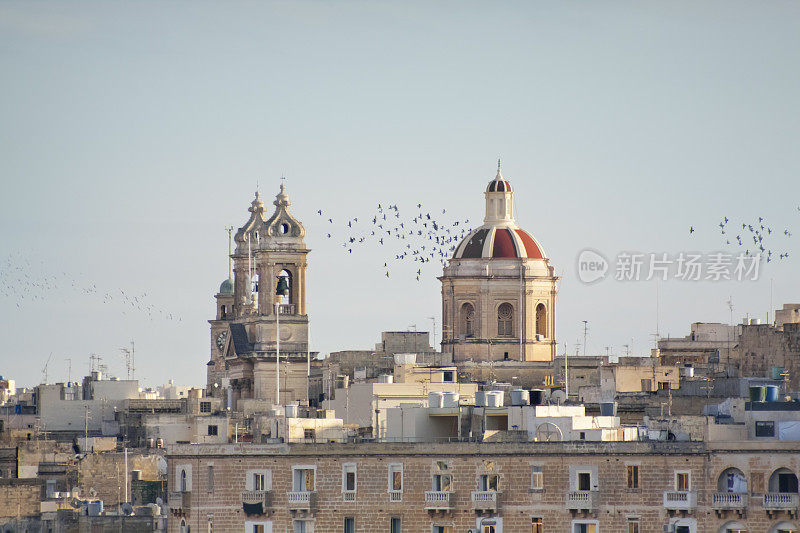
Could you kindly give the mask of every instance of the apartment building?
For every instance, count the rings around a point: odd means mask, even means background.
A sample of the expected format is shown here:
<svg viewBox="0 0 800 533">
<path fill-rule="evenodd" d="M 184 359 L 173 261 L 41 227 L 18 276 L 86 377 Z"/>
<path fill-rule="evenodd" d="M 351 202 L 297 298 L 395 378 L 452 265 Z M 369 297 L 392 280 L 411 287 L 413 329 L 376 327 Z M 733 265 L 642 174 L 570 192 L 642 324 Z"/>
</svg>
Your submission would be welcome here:
<svg viewBox="0 0 800 533">
<path fill-rule="evenodd" d="M 774 442 L 703 443 L 699 442 L 549 442 L 541 443 L 376 443 L 315 445 L 177 445 L 168 449 L 170 531 L 239 531 L 249 533 L 371 532 L 492 533 L 544 532 L 601 533 L 797 532 L 799 456 L 796 443 Z"/>
</svg>

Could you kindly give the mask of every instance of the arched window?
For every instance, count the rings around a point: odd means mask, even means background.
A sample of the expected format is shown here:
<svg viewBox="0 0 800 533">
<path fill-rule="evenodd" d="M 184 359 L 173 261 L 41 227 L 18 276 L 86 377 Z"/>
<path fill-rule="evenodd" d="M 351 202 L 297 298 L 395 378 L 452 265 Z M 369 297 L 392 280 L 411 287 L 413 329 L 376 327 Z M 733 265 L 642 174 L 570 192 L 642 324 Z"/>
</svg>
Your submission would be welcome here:
<svg viewBox="0 0 800 533">
<path fill-rule="evenodd" d="M 474 307 L 469 303 L 464 303 L 461 308 L 461 315 L 460 319 L 461 325 L 461 332 L 466 336 L 471 338 L 474 334 L 474 314 L 475 316 Z"/>
<path fill-rule="evenodd" d="M 183 492 L 187 492 L 187 477 L 186 472 L 185 470 L 181 470 L 180 485 L 180 491 Z"/>
<path fill-rule="evenodd" d="M 539 303 L 536 308 L 536 334 L 547 338 L 547 312 L 543 303 Z"/>
<path fill-rule="evenodd" d="M 509 303 L 503 303 L 498 308 L 498 336 L 513 336 L 513 306 Z"/>
<path fill-rule="evenodd" d="M 743 472 L 737 468 L 731 467 L 723 471 L 718 478 L 718 484 L 717 491 L 727 493 L 747 493 L 747 480 Z"/>
<path fill-rule="evenodd" d="M 285 277 L 286 282 L 288 291 L 286 295 L 276 295 L 276 301 L 281 304 L 290 304 L 294 303 L 293 294 L 293 281 L 291 272 L 287 269 L 284 269 L 279 272 L 278 277 L 279 279 L 276 279 L 276 284 L 280 283 L 280 277 Z M 285 314 L 290 311 L 287 310 L 280 311 Z M 276 287 L 277 290 L 277 284 Z"/>
<path fill-rule="evenodd" d="M 769 481 L 769 492 L 774 493 L 798 493 L 798 479 L 794 472 L 786 468 L 779 468 L 771 474 Z"/>
</svg>

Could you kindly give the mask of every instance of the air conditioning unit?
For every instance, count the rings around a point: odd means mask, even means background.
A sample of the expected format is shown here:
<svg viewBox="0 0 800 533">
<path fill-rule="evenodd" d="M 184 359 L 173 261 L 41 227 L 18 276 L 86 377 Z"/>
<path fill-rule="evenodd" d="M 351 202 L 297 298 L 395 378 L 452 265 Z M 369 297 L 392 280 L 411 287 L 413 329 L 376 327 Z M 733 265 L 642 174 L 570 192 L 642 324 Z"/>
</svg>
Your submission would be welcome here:
<svg viewBox="0 0 800 533">
<path fill-rule="evenodd" d="M 543 341 L 545 339 L 544 335 L 540 334 L 536 334 L 535 337 L 536 340 L 539 341 Z"/>
</svg>

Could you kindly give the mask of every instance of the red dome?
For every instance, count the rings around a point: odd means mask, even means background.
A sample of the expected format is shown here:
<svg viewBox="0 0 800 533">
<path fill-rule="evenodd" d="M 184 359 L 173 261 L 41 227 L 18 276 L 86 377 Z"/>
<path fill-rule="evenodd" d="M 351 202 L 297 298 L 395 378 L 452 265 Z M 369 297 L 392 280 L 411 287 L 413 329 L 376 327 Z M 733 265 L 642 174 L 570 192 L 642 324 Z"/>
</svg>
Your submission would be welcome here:
<svg viewBox="0 0 800 533">
<path fill-rule="evenodd" d="M 462 240 L 455 250 L 454 259 L 477 259 L 482 258 L 486 259 L 519 258 L 542 259 L 546 257 L 541 247 L 533 237 L 520 228 L 493 227 L 478 228 Z"/>
</svg>

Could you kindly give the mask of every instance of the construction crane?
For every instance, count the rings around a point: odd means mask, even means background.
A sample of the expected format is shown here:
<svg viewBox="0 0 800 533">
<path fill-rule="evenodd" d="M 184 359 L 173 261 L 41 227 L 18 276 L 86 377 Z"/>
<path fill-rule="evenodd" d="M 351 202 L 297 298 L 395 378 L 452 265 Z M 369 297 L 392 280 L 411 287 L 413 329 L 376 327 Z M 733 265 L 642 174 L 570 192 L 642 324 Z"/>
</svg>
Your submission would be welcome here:
<svg viewBox="0 0 800 533">
<path fill-rule="evenodd" d="M 51 352 L 46 362 L 42 371 L 43 377 L 43 384 L 47 384 L 47 372 L 48 366 L 52 358 L 53 354 L 52 352 Z"/>
</svg>

